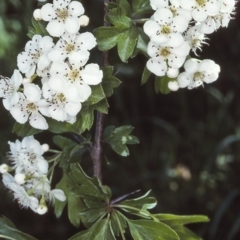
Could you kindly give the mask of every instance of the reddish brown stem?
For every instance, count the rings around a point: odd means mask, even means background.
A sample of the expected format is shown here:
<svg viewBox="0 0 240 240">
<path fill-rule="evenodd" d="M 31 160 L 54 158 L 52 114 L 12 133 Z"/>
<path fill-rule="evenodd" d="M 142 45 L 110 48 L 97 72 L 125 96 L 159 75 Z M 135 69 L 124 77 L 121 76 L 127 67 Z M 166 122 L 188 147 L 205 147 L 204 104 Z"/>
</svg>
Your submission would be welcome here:
<svg viewBox="0 0 240 240">
<path fill-rule="evenodd" d="M 104 120 L 104 114 L 99 112 L 97 112 L 96 122 L 96 126 L 94 143 L 92 148 L 91 155 L 93 162 L 93 168 L 94 176 L 98 177 L 101 181 L 102 179 L 102 154 L 103 156 L 102 149 L 102 140 L 103 136 Z M 102 55 L 102 66 L 104 67 L 109 65 L 108 60 L 108 51 L 104 51 Z M 104 0 L 104 26 L 108 26 L 109 25 L 105 20 L 106 17 L 108 12 L 107 5 L 109 2 L 109 0 Z"/>
</svg>

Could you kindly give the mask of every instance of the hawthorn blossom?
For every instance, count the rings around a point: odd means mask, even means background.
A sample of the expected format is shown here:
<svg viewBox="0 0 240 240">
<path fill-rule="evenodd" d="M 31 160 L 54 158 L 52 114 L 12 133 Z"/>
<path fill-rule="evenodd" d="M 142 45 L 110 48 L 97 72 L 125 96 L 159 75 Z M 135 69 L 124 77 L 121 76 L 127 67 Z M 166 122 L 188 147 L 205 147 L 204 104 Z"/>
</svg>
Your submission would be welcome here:
<svg viewBox="0 0 240 240">
<path fill-rule="evenodd" d="M 4 98 L 3 99 L 3 103 L 4 107 L 8 110 L 10 110 L 10 107 L 15 104 L 19 101 L 19 94 L 18 90 L 23 81 L 22 75 L 20 74 L 19 70 L 14 70 L 14 72 L 11 78 L 0 76 L 0 97 Z"/>
<path fill-rule="evenodd" d="M 78 34 L 71 34 L 67 33 L 63 34 L 59 40 L 56 44 L 55 48 L 48 54 L 49 59 L 52 61 L 59 61 L 57 62 L 64 61 L 67 57 L 71 58 L 75 58 L 75 57 L 81 61 L 83 66 L 84 65 L 85 65 L 89 58 L 90 53 L 89 52 L 92 48 L 96 46 L 96 39 L 93 35 L 93 34 L 89 32 L 84 32 L 86 33 Z"/>
<path fill-rule="evenodd" d="M 184 37 L 187 42 L 188 42 L 191 47 L 191 50 L 195 53 L 193 54 L 197 55 L 196 51 L 199 49 L 201 52 L 201 48 L 203 44 L 207 44 L 208 43 L 204 40 L 208 39 L 203 33 L 199 32 L 199 25 L 192 26 L 194 27 L 189 28 Z"/>
<path fill-rule="evenodd" d="M 45 99 L 45 102 L 49 104 L 49 110 L 48 108 L 49 116 L 58 121 L 74 121 L 76 117 L 76 116 L 81 109 L 82 105 L 81 106 L 82 98 L 81 91 L 78 90 L 80 89 L 84 91 L 84 85 L 83 87 L 79 86 L 79 88 L 77 88 L 73 85 L 67 82 L 63 79 L 59 77 L 55 76 L 54 75 L 51 79 L 43 84 L 43 95 Z"/>
<path fill-rule="evenodd" d="M 214 62 L 214 61 L 206 59 L 207 60 L 200 61 L 197 59 L 193 59 L 191 58 L 186 61 L 184 65 L 185 72 L 180 73 L 177 78 L 178 83 L 180 88 L 183 88 L 188 87 L 188 89 L 196 88 L 197 87 L 202 85 L 203 87 L 203 83 L 210 83 L 216 81 L 218 77 L 220 70 L 220 69 L 219 65 Z"/>
<path fill-rule="evenodd" d="M 38 207 L 39 203 L 39 202 L 37 198 L 28 194 L 25 190 L 23 186 L 18 185 L 12 175 L 8 173 L 4 173 L 3 175 L 3 179 L 2 180 L 4 185 L 8 188 L 13 191 L 14 197 L 18 202 L 20 206 L 24 208 L 28 208 L 28 207 L 34 211 L 35 213 Z"/>
<path fill-rule="evenodd" d="M 42 6 L 41 11 L 41 18 L 45 21 L 49 22 L 46 28 L 50 35 L 54 37 L 60 37 L 65 32 L 67 32 L 71 34 L 74 34 L 78 32 L 80 28 L 80 23 L 78 18 L 82 15 L 85 11 L 81 3 L 76 1 L 69 2 L 71 1 L 69 0 L 53 0 L 53 4 L 48 3 Z"/>
<path fill-rule="evenodd" d="M 177 47 L 181 45 L 183 43 L 184 39 L 182 35 L 183 32 L 187 29 L 188 25 L 188 21 L 184 18 L 180 16 L 174 16 L 172 12 L 168 9 L 162 8 L 161 9 L 157 9 L 153 16 L 151 17 L 154 19 L 147 21 L 144 25 L 144 32 L 149 36 L 151 41 L 157 44 L 166 44 L 171 47 Z"/>
<path fill-rule="evenodd" d="M 147 64 L 147 68 L 156 75 L 159 76 L 164 76 L 168 69 L 168 65 L 171 69 L 171 71 L 175 71 L 182 66 L 190 50 L 190 46 L 189 45 L 185 40 L 181 45 L 175 48 L 167 46 L 161 45 L 157 45 L 151 42 L 148 45 L 148 50 L 147 48 L 148 53 L 151 58 L 148 60 Z"/>
<path fill-rule="evenodd" d="M 54 45 L 53 40 L 51 37 L 47 36 L 42 37 L 41 35 L 34 35 L 32 39 L 33 40 L 28 41 L 25 47 L 25 51 L 20 53 L 17 58 L 18 66 L 19 70 L 27 76 L 25 77 L 30 77 L 35 73 L 36 69 L 42 70 L 49 66 L 50 62 L 50 61 L 47 56 L 47 55 Z"/>
<path fill-rule="evenodd" d="M 10 112 L 16 121 L 22 124 L 26 123 L 29 118 L 29 122 L 31 126 L 37 129 L 44 129 L 42 130 L 48 129 L 48 125 L 45 119 L 41 114 L 46 115 L 44 116 L 49 116 L 48 109 L 48 104 L 41 98 L 42 94 L 41 90 L 38 85 L 28 83 L 30 84 L 24 84 L 24 93 L 25 94 L 19 93 L 20 95 L 19 102 L 11 107 Z"/>
<path fill-rule="evenodd" d="M 213 16 L 218 14 L 219 12 L 219 5 L 218 0 L 210 0 L 212 1 L 206 0 L 200 0 L 202 1 L 194 0 L 179 0 L 180 5 L 183 9 L 188 10 L 192 12 L 192 17 L 195 21 L 199 22 L 203 22 L 209 16 Z"/>
</svg>

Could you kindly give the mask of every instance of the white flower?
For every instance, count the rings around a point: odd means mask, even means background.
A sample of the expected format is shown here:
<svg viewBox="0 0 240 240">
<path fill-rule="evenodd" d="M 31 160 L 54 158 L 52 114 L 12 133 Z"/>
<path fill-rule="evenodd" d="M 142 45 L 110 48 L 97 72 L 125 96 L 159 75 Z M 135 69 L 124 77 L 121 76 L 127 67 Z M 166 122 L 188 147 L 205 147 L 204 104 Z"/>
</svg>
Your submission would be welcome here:
<svg viewBox="0 0 240 240">
<path fill-rule="evenodd" d="M 72 1 L 70 4 L 70 0 L 54 0 L 52 4 L 48 3 L 44 5 L 41 9 L 41 16 L 44 21 L 48 21 L 49 22 L 46 29 L 50 34 L 52 36 L 56 37 L 60 37 L 65 31 L 69 33 L 74 34 L 78 32 L 80 28 L 80 25 L 78 17 L 80 17 L 84 12 L 85 11 L 81 3 L 76 1 Z"/>
<path fill-rule="evenodd" d="M 20 97 L 19 102 L 11 107 L 10 112 L 16 121 L 22 124 L 26 123 L 29 117 L 29 122 L 31 126 L 37 129 L 44 129 L 42 130 L 48 129 L 48 125 L 45 119 L 40 113 L 40 112 L 44 115 L 49 116 L 48 111 L 48 105 L 41 97 L 42 94 L 40 89 L 38 85 L 32 84 L 25 84 L 24 87 L 24 94 L 21 94 L 21 99 Z"/>
<path fill-rule="evenodd" d="M 180 16 L 174 16 L 172 12 L 168 9 L 162 8 L 161 9 L 157 9 L 153 16 L 153 20 L 151 20 L 147 21 L 144 25 L 144 32 L 149 36 L 151 41 L 157 44 L 166 44 L 171 47 L 177 47 L 181 45 L 184 40 L 182 33 L 187 29 L 188 25 L 188 21 L 182 17 Z"/>
<path fill-rule="evenodd" d="M 14 73 L 10 79 L 6 77 L 0 76 L 0 97 L 4 98 L 3 101 L 4 107 L 8 110 L 10 110 L 11 106 L 19 101 L 19 93 L 17 92 L 19 88 L 23 81 L 23 80 L 22 76 L 18 70 L 14 70 Z"/>
<path fill-rule="evenodd" d="M 14 142 L 7 142 L 10 146 L 10 151 L 7 157 L 11 160 L 16 173 L 22 173 L 26 175 L 40 177 L 44 175 L 48 172 L 48 162 L 41 156 L 44 152 L 41 145 L 40 145 L 39 141 L 35 140 L 33 136 L 24 137 L 21 143 L 18 139 Z"/>
<path fill-rule="evenodd" d="M 59 121 L 67 121 L 73 117 L 75 117 L 81 109 L 81 93 L 78 88 L 77 88 L 72 84 L 68 83 L 63 79 L 57 76 L 50 78 L 49 82 L 45 82 L 43 85 L 43 95 L 46 101 L 49 105 L 49 113 L 52 118 Z"/>
<path fill-rule="evenodd" d="M 184 66 L 185 72 L 179 74 L 177 80 L 180 88 L 183 88 L 188 87 L 188 89 L 196 88 L 197 87 L 203 85 L 204 81 L 206 83 L 210 83 L 216 81 L 218 77 L 220 70 L 220 69 L 219 65 L 215 64 L 215 62 L 211 60 L 206 60 L 200 61 L 196 59 L 190 59 L 185 62 Z"/>
<path fill-rule="evenodd" d="M 26 208 L 30 208 L 35 212 L 36 212 L 39 204 L 39 202 L 37 198 L 28 194 L 23 187 L 16 183 L 15 180 L 11 174 L 6 173 L 4 174 L 3 175 L 3 182 L 6 187 L 13 191 L 14 196 L 15 200 L 16 198 L 21 207 Z"/>
<path fill-rule="evenodd" d="M 19 54 L 17 58 L 18 66 L 18 67 L 23 74 L 24 72 L 27 77 L 31 77 L 35 72 L 37 66 L 37 69 L 42 70 L 49 66 L 50 62 L 50 61 L 47 56 L 48 52 L 52 49 L 54 45 L 52 37 L 46 36 L 43 37 L 39 35 L 34 35 L 32 39 L 32 40 L 28 41 L 25 47 L 25 51 Z"/>
<path fill-rule="evenodd" d="M 193 11 L 192 12 L 192 17 L 195 21 L 199 22 L 203 22 L 209 16 L 213 16 L 218 14 L 219 12 L 219 5 L 217 0 L 179 0 L 180 6 L 184 9 Z"/>
<path fill-rule="evenodd" d="M 180 46 L 175 48 L 161 45 L 160 46 L 155 44 L 154 45 L 151 41 L 148 45 L 148 53 L 151 58 L 148 60 L 147 64 L 147 68 L 157 76 L 161 76 L 165 75 L 166 71 L 168 70 L 168 66 L 174 69 L 176 69 L 180 68 L 183 64 L 190 50 L 190 46 L 189 45 L 185 40 Z"/>
<path fill-rule="evenodd" d="M 80 61 L 82 66 L 85 65 L 89 58 L 90 53 L 89 52 L 92 48 L 96 46 L 96 40 L 92 33 L 86 32 L 85 33 L 79 34 L 72 34 L 66 33 L 62 35 L 60 40 L 57 42 L 55 47 L 48 55 L 49 59 L 52 61 L 59 62 L 64 61 L 67 57 L 71 58 L 75 58 L 79 61 Z"/>
<path fill-rule="evenodd" d="M 196 51 L 199 49 L 200 51 L 203 44 L 208 44 L 204 41 L 207 39 L 208 39 L 204 34 L 199 32 L 199 25 L 196 25 L 188 29 L 187 33 L 186 31 L 185 39 L 189 44 L 191 46 L 191 50 L 193 51 L 195 55 L 197 55 Z"/>
</svg>

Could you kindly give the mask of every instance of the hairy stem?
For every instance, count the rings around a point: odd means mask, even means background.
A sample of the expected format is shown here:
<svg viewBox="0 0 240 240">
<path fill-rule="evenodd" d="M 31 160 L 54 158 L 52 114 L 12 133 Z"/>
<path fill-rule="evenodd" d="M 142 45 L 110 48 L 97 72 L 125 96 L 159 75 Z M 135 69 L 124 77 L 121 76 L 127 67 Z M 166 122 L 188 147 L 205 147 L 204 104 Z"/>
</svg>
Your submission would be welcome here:
<svg viewBox="0 0 240 240">
<path fill-rule="evenodd" d="M 94 143 L 92 148 L 91 155 L 93 162 L 93 170 L 94 176 L 98 177 L 101 181 L 102 179 L 102 142 L 104 123 L 104 114 L 99 112 L 97 112 L 96 125 L 95 136 Z M 108 58 L 108 51 L 104 51 L 102 55 L 102 66 L 104 67 L 109 65 Z M 105 18 L 108 12 L 107 5 L 108 4 L 110 0 L 104 0 L 104 26 L 108 26 L 108 24 L 105 20 Z"/>
</svg>

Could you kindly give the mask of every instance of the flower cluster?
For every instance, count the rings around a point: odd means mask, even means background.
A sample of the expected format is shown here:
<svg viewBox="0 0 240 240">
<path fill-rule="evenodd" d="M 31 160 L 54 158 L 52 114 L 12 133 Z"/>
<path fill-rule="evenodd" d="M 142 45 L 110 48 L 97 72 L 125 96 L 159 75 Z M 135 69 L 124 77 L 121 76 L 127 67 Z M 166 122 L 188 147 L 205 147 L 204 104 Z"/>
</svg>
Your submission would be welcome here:
<svg viewBox="0 0 240 240">
<path fill-rule="evenodd" d="M 80 27 L 88 24 L 88 18 L 83 14 L 85 10 L 80 2 L 67 0 L 54 0 L 53 4 L 47 3 L 40 9 L 35 10 L 34 15 L 35 19 L 47 21 L 48 23 L 46 28 L 50 36 L 34 35 L 31 40 L 27 42 L 24 51 L 19 54 L 17 58 L 17 63 L 19 70 L 15 70 L 13 76 L 9 78 L 0 77 L 0 95 L 3 99 L 3 103 L 5 107 L 11 114 L 17 122 L 23 124 L 29 121 L 30 125 L 35 128 L 44 130 L 48 129 L 48 124 L 45 117 L 49 117 L 59 121 L 74 123 L 76 120 L 76 115 L 80 112 L 83 102 L 87 101 L 92 92 L 90 85 L 96 85 L 102 82 L 103 74 L 98 65 L 93 63 L 87 64 L 90 56 L 90 50 L 96 46 L 96 40 L 92 33 L 89 32 L 79 33 Z M 58 41 L 53 39 L 52 37 L 58 37 Z M 41 78 L 41 81 L 37 82 L 38 80 L 37 76 Z M 25 78 L 20 74 L 25 74 Z"/>
<path fill-rule="evenodd" d="M 166 75 L 170 78 L 173 78 L 173 81 L 169 82 L 169 88 L 174 91 L 180 88 L 188 87 L 188 89 L 196 88 L 204 83 L 209 83 L 216 80 L 220 71 L 220 67 L 211 60 L 205 60 L 201 61 L 197 59 L 190 59 L 186 61 L 186 59 L 189 54 L 190 50 L 197 56 L 196 50 L 201 50 L 201 48 L 207 38 L 205 35 L 212 33 L 221 27 L 227 27 L 230 20 L 235 9 L 236 0 L 161 0 L 150 0 L 151 7 L 155 10 L 153 17 L 144 24 L 144 32 L 149 36 L 150 40 L 147 51 L 150 58 L 147 63 L 147 69 L 157 76 L 162 76 Z M 179 74 L 180 68 L 184 65 L 185 72 Z"/>
<path fill-rule="evenodd" d="M 49 179 L 47 178 L 48 168 L 48 163 L 42 156 L 44 152 L 48 151 L 48 145 L 46 144 L 41 145 L 33 136 L 29 136 L 24 138 L 21 143 L 18 139 L 15 143 L 13 142 L 8 142 L 10 146 L 10 151 L 8 157 L 12 164 L 12 168 L 5 164 L 0 165 L 0 171 L 3 176 L 2 180 L 5 186 L 10 189 L 13 193 L 15 198 L 23 208 L 28 208 L 28 207 L 38 214 L 43 214 L 47 212 L 47 208 L 46 201 L 53 202 L 56 198 L 60 201 L 65 201 L 66 197 L 63 191 L 59 189 L 55 189 L 51 190 L 50 183 Z M 13 171 L 15 172 L 14 177 L 7 172 Z"/>
</svg>

